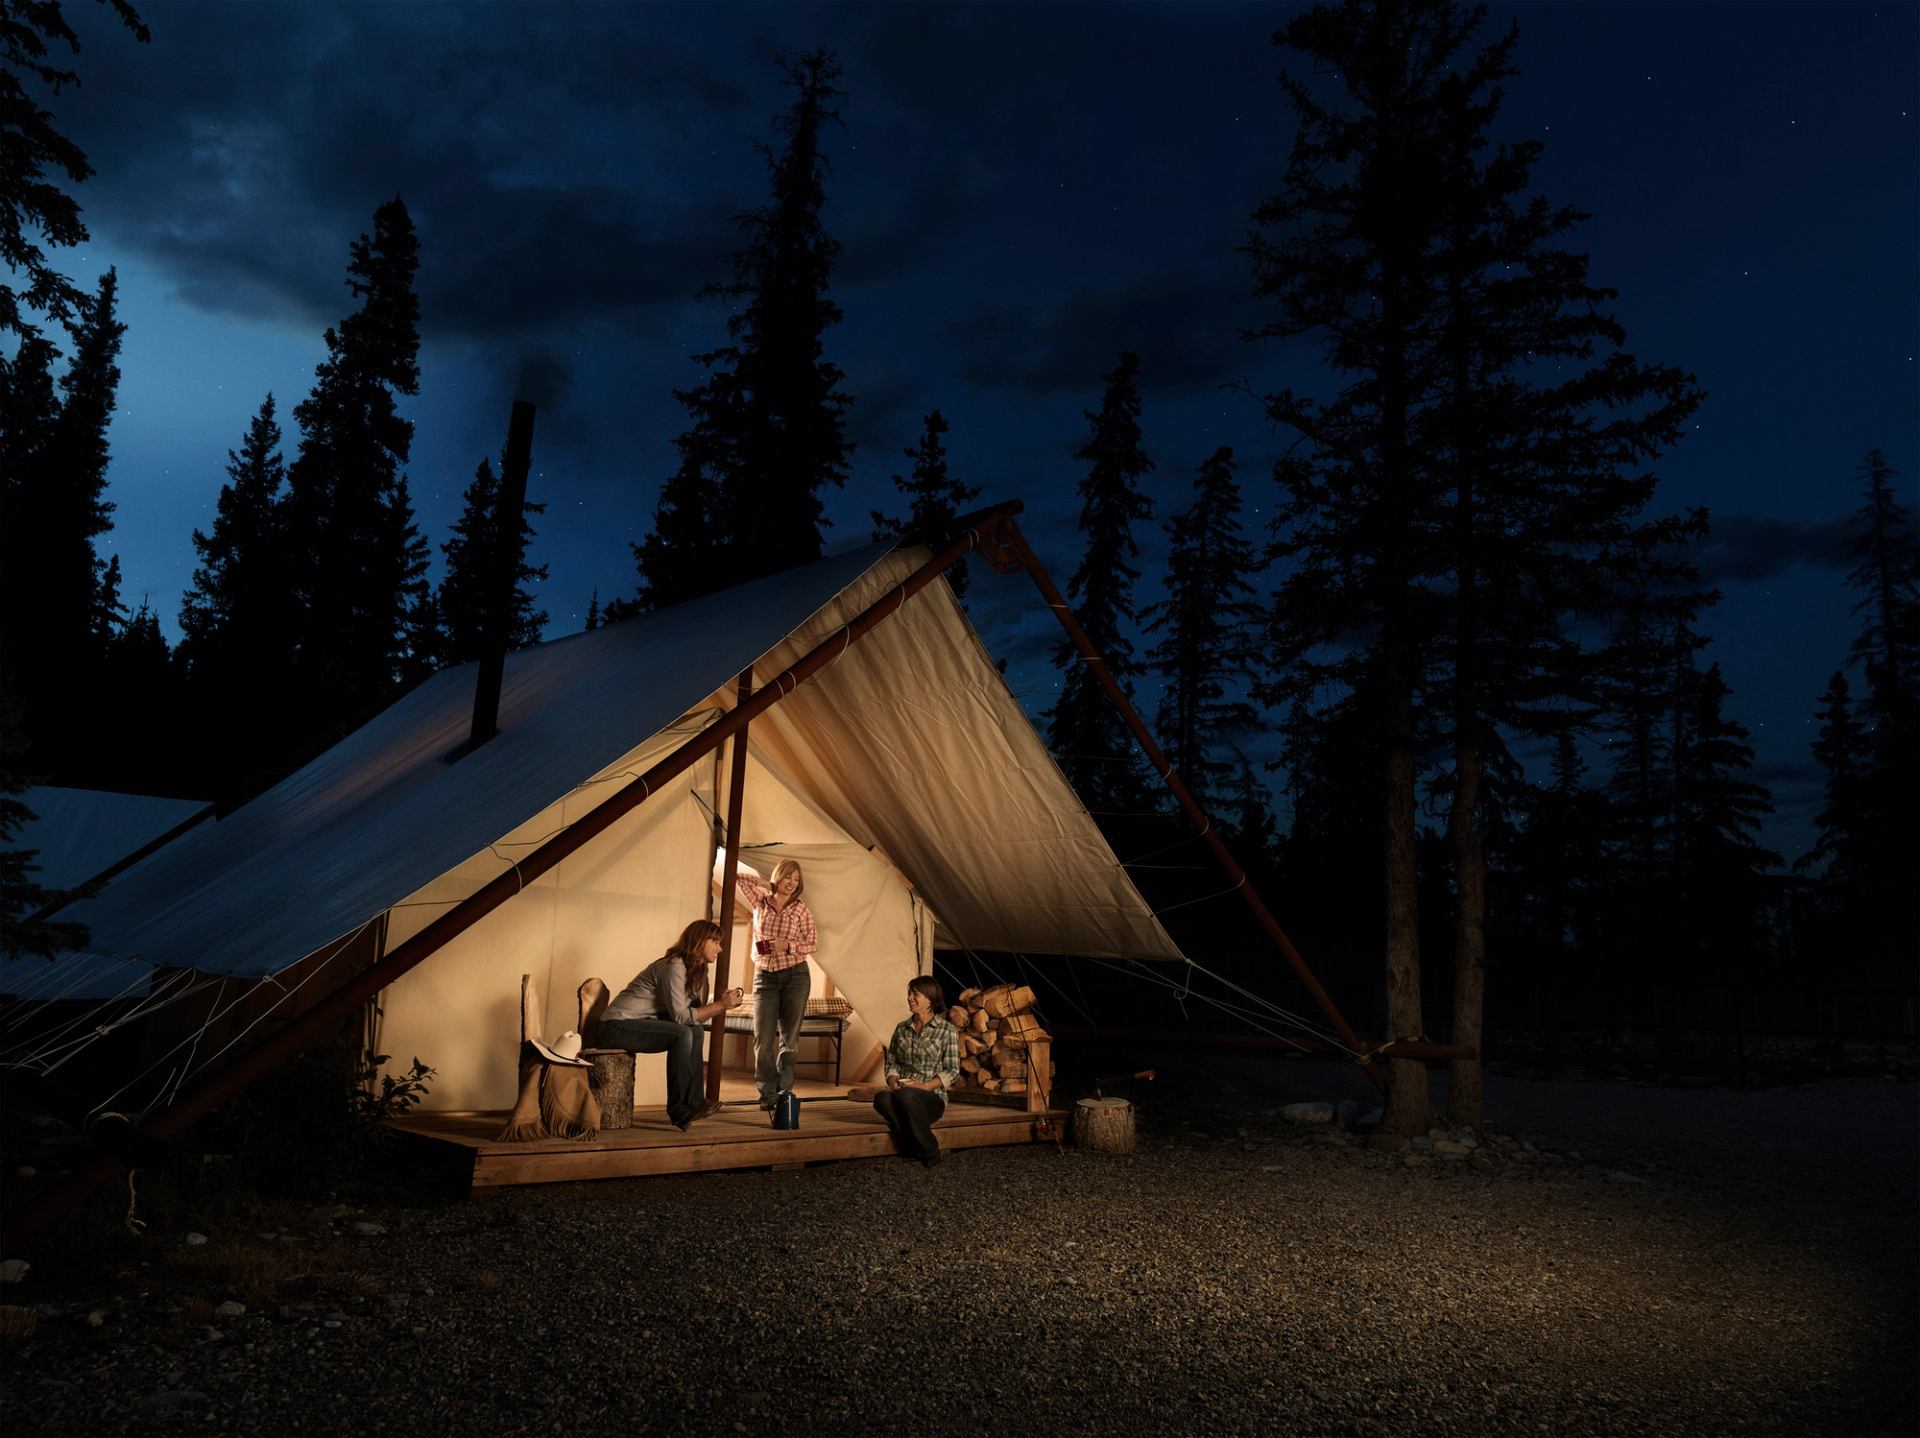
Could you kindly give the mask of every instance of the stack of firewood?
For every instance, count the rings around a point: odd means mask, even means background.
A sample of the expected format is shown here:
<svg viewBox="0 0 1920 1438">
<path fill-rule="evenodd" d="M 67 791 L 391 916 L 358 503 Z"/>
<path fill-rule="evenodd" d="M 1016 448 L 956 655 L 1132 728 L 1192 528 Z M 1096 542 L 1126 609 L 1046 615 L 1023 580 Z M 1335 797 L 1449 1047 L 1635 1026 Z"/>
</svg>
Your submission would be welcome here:
<svg viewBox="0 0 1920 1438">
<path fill-rule="evenodd" d="M 1028 1091 L 1028 1046 L 1050 1040 L 1031 1010 L 1035 997 L 1030 987 L 1002 984 L 987 988 L 970 988 L 961 992 L 946 1017 L 960 1031 L 961 1069 L 959 1088 L 1018 1094 Z"/>
</svg>

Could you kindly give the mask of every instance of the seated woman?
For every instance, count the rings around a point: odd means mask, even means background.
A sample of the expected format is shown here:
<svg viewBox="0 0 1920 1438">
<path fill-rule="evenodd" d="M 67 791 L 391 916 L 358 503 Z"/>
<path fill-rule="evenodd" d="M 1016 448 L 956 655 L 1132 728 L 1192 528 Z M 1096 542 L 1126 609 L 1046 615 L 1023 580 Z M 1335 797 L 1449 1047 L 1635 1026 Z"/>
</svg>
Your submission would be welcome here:
<svg viewBox="0 0 1920 1438">
<path fill-rule="evenodd" d="M 684 1132 L 693 1121 L 711 1115 L 719 1105 L 705 1101 L 702 1064 L 703 1024 L 744 999 L 744 989 L 736 987 L 713 1002 L 707 1002 L 708 967 L 721 951 L 721 932 L 719 924 L 704 919 L 691 922 L 664 955 L 648 966 L 608 1005 L 598 1031 L 598 1044 L 639 1053 L 667 1052 L 667 1115 Z"/>
<path fill-rule="evenodd" d="M 885 1050 L 884 1067 L 887 1087 L 875 1096 L 874 1106 L 892 1133 L 901 1154 L 930 1166 L 940 1162 L 940 1147 L 931 1125 L 944 1113 L 947 1092 L 961 1072 L 957 1029 L 944 1017 L 945 997 L 940 983 L 931 976 L 917 976 L 908 983 L 906 995 L 911 1016 L 897 1026 Z"/>
</svg>

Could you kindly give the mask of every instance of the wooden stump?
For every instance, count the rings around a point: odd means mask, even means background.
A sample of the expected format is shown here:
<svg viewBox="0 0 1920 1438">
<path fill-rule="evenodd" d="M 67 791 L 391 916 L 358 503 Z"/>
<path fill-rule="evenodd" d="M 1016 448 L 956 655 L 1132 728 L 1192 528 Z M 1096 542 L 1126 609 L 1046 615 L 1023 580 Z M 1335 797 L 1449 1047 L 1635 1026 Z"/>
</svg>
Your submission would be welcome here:
<svg viewBox="0 0 1920 1438">
<path fill-rule="evenodd" d="M 1129 1101 L 1119 1098 L 1086 1098 L 1078 1101 L 1074 1111 L 1073 1131 L 1076 1146 L 1102 1153 L 1131 1153 L 1135 1144 L 1134 1111 Z"/>
<path fill-rule="evenodd" d="M 585 1050 L 582 1055 L 591 1061 L 590 1086 L 599 1103 L 601 1112 L 600 1128 L 604 1130 L 625 1129 L 631 1126 L 634 1103 L 635 1057 L 629 1050 Z"/>
</svg>

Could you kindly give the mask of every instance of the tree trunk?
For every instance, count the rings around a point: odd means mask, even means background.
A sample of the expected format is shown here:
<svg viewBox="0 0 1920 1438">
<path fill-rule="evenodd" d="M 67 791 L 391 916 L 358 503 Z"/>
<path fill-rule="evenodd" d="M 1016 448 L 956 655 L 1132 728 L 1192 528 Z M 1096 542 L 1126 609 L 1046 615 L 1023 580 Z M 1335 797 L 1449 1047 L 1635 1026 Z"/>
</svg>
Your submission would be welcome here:
<svg viewBox="0 0 1920 1438">
<path fill-rule="evenodd" d="M 1481 780 L 1481 755 L 1471 743 L 1456 743 L 1456 782 L 1449 825 L 1457 881 L 1453 1042 L 1483 1052 L 1486 876 L 1483 835 L 1476 819 Z M 1450 1125 L 1480 1131 L 1483 1126 L 1482 1062 L 1478 1059 L 1451 1061 L 1447 1112 Z"/>
<path fill-rule="evenodd" d="M 1388 1039 L 1410 1038 L 1423 1033 L 1418 925 L 1414 764 L 1412 746 L 1411 686 L 1404 678 L 1410 668 L 1410 656 L 1390 651 L 1387 657 L 1390 717 L 1386 742 L 1383 827 Z M 1383 1125 L 1385 1132 L 1406 1136 L 1426 1131 L 1430 1121 L 1428 1073 L 1424 1064 L 1414 1059 L 1389 1060 L 1389 1089 Z"/>
</svg>

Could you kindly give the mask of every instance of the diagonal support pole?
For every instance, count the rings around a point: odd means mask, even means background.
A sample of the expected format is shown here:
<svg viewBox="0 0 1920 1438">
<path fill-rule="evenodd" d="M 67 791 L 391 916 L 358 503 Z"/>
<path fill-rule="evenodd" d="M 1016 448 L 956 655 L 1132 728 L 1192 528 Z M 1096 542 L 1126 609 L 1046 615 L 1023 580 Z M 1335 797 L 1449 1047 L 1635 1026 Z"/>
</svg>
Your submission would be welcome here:
<svg viewBox="0 0 1920 1438">
<path fill-rule="evenodd" d="M 721 905 L 718 921 L 721 931 L 721 945 L 713 987 L 714 998 L 725 992 L 729 984 L 733 918 L 736 906 L 739 842 L 742 820 L 748 731 L 744 724 L 730 741 L 730 777 L 722 875 Z M 726 1033 L 726 1013 L 722 1012 L 712 1019 L 706 1079 L 707 1098 L 714 1103 L 719 1100 Z M 739 676 L 735 707 L 746 703 L 751 692 L 751 667 Z"/>
<path fill-rule="evenodd" d="M 1356 1035 L 1261 898 L 1152 735 L 1016 524 L 1003 524 L 988 552 L 1003 568 L 1024 568 L 1154 767 L 1259 922 L 1276 943 L 1294 972 L 1351 1053 L 1367 1054 L 1367 1045 Z M 1370 1080 L 1384 1094 L 1387 1082 L 1370 1055 L 1361 1062 Z"/>
<path fill-rule="evenodd" d="M 362 1004 L 573 854 L 844 653 L 961 558 L 989 539 L 1023 507 L 1016 500 L 956 520 L 956 537 L 857 616 L 704 730 L 384 957 L 291 1021 L 278 1033 L 216 1073 L 205 1074 L 169 1108 L 143 1121 L 137 1134 L 157 1139 L 175 1139 L 198 1119 L 295 1054 L 333 1030 Z M 102 1154 L 0 1226 L 0 1253 L 14 1252 L 23 1240 L 70 1209 L 78 1200 L 127 1171 L 122 1161 Z"/>
</svg>

